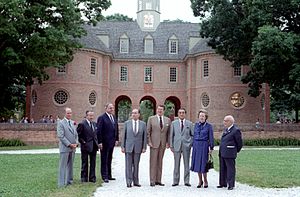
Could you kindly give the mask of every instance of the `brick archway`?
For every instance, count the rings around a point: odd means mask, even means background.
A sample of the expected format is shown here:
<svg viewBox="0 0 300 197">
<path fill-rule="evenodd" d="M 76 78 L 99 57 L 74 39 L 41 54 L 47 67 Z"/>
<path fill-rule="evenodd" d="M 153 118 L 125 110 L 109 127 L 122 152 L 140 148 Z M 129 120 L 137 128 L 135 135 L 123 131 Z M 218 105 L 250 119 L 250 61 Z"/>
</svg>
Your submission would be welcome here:
<svg viewBox="0 0 300 197">
<path fill-rule="evenodd" d="M 115 101 L 115 114 L 118 121 L 119 122 L 124 122 L 129 119 L 132 106 L 132 102 L 130 98 L 128 96 L 124 95 L 121 95 L 117 97 Z M 121 107 L 120 105 L 121 103 Z"/>
<path fill-rule="evenodd" d="M 178 115 L 178 111 L 181 107 L 181 103 L 180 99 L 174 96 L 169 96 L 171 97 L 166 98 L 165 102 L 169 101 L 173 103 L 174 105 L 174 116 L 177 117 Z M 171 119 L 173 118 L 171 117 L 170 117 Z"/>
<path fill-rule="evenodd" d="M 152 114 L 148 114 L 147 117 L 142 117 L 142 118 L 146 123 L 147 121 L 147 119 L 149 115 L 153 115 L 156 114 L 156 104 L 157 106 L 156 102 L 155 98 L 154 98 L 151 96 L 145 96 L 141 98 L 140 103 L 140 107 L 142 116 L 144 116 L 143 114 L 143 110 L 141 106 L 142 102 L 147 100 L 151 102 L 152 104 Z"/>
</svg>

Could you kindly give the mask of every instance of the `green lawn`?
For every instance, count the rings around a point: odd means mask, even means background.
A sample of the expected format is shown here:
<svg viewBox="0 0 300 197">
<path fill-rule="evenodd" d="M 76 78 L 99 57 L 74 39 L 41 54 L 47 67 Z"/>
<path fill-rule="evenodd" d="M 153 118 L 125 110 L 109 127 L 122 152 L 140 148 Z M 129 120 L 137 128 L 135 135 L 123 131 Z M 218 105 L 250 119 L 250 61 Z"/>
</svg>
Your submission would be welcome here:
<svg viewBox="0 0 300 197">
<path fill-rule="evenodd" d="M 259 187 L 272 188 L 276 188 L 300 186 L 299 171 L 300 173 L 300 150 L 255 150 L 247 149 L 240 152 L 236 161 L 237 169 L 237 181 L 241 183 L 245 183 L 251 185 Z M 217 150 L 214 154 L 215 169 L 219 171 L 219 166 L 218 155 Z"/>
<path fill-rule="evenodd" d="M 40 149 L 45 149 L 58 148 L 58 146 L 56 145 L 52 145 L 44 146 L 46 145 L 42 146 L 42 145 L 40 146 L 12 146 L 0 147 L 0 151 L 13 150 L 25 150 Z"/>
<path fill-rule="evenodd" d="M 98 182 L 95 184 L 91 183 L 83 184 L 79 183 L 80 177 L 80 154 L 76 154 L 75 160 L 74 173 L 75 183 L 71 186 L 59 189 L 57 186 L 57 176 L 58 170 L 59 154 L 27 155 L 0 155 L 0 197 L 13 197 L 17 196 L 28 197 L 37 197 L 41 196 L 60 197 L 78 196 L 79 197 L 92 196 L 93 193 L 101 184 L 99 180 L 99 155 L 97 158 L 97 174 Z M 260 187 L 266 187 L 271 188 L 300 186 L 299 172 L 300 172 L 300 150 L 254 150 L 249 149 L 242 150 L 237 159 L 237 181 L 248 184 Z M 215 169 L 218 170 L 218 151 L 214 151 L 214 155 Z"/>
<path fill-rule="evenodd" d="M 80 154 L 76 154 L 75 158 L 74 175 L 74 184 L 65 188 L 57 188 L 57 179 L 59 158 L 59 154 L 45 154 L 43 155 L 0 155 L 0 178 L 1 176 L 0 193 L 0 197 L 15 197 L 19 196 L 26 197 L 42 197 L 46 196 L 55 197 L 69 197 L 79 196 L 77 197 L 92 196 L 93 193 L 101 184 L 99 180 L 99 165 L 97 164 L 97 175 L 98 180 L 96 184 L 90 183 L 83 184 L 79 183 L 80 177 Z M 97 157 L 97 162 L 100 160 Z"/>
</svg>

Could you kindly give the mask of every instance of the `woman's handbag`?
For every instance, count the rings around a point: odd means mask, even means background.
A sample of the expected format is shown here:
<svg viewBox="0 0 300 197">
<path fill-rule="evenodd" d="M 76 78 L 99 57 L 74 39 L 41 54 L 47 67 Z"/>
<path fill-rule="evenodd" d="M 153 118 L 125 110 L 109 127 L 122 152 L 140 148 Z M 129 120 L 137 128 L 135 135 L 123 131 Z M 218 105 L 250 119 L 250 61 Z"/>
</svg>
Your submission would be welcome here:
<svg viewBox="0 0 300 197">
<path fill-rule="evenodd" d="M 206 172 L 210 171 L 208 170 L 214 168 L 213 159 L 212 154 L 208 154 L 208 158 L 209 156 L 207 163 L 206 162 L 206 167 L 205 168 Z"/>
</svg>

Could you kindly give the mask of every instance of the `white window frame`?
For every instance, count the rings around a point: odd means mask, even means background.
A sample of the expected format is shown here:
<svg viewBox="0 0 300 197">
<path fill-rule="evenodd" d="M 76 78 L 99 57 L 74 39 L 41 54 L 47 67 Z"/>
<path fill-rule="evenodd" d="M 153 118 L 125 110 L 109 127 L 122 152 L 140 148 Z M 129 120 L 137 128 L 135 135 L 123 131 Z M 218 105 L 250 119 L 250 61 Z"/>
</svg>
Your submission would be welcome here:
<svg viewBox="0 0 300 197">
<path fill-rule="evenodd" d="M 170 67 L 169 70 L 169 82 L 172 83 L 177 83 L 178 77 L 178 67 Z"/>
<path fill-rule="evenodd" d="M 122 82 L 128 82 L 128 66 L 124 65 L 122 65 L 121 67 L 120 65 L 120 70 L 119 81 Z"/>
<path fill-rule="evenodd" d="M 58 73 L 56 74 L 66 74 L 67 66 L 65 65 L 62 66 L 57 68 L 56 72 Z"/>
<path fill-rule="evenodd" d="M 178 40 L 176 39 L 170 39 L 169 42 L 169 54 L 178 54 Z"/>
<path fill-rule="evenodd" d="M 153 70 L 151 66 L 146 66 L 148 67 L 144 67 L 144 83 L 152 83 L 153 81 Z"/>
<path fill-rule="evenodd" d="M 90 58 L 90 74 L 92 75 L 96 75 L 97 65 L 97 59 L 95 58 Z"/>
<path fill-rule="evenodd" d="M 120 38 L 120 53 L 128 53 L 129 51 L 129 39 L 127 38 Z"/>
<path fill-rule="evenodd" d="M 241 77 L 242 75 L 242 66 L 238 67 L 233 67 L 233 76 L 236 77 Z"/>
<path fill-rule="evenodd" d="M 153 39 L 151 38 L 145 38 L 144 49 L 144 53 L 147 54 L 153 54 Z"/>
<path fill-rule="evenodd" d="M 202 76 L 205 78 L 209 77 L 209 64 L 208 60 L 203 60 L 202 63 L 202 72 L 203 72 Z"/>
</svg>

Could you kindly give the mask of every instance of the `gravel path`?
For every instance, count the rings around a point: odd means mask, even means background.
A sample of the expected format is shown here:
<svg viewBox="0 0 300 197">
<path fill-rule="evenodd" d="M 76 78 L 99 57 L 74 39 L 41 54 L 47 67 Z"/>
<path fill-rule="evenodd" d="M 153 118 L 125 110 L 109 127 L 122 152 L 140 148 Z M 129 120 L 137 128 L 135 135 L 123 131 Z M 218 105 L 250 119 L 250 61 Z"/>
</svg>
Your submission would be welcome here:
<svg viewBox="0 0 300 197">
<path fill-rule="evenodd" d="M 143 186 L 139 188 L 137 187 L 127 188 L 125 180 L 125 157 L 118 146 L 114 151 L 113 166 L 113 176 L 118 180 L 107 183 L 103 183 L 103 186 L 98 188 L 94 194 L 94 197 L 119 197 L 136 197 L 165 196 L 169 195 L 172 197 L 182 197 L 185 195 L 189 195 L 189 197 L 208 197 L 246 197 L 295 197 L 300 196 L 300 187 L 274 189 L 276 188 L 265 189 L 249 186 L 245 184 L 236 183 L 235 190 L 229 191 L 225 188 L 221 189 L 217 189 L 218 181 L 218 173 L 214 170 L 210 170 L 208 177 L 209 187 L 206 189 L 202 188 L 200 189 L 196 188 L 198 181 L 197 174 L 192 172 L 191 173 L 191 178 L 190 182 L 193 186 L 187 187 L 183 185 L 183 177 L 181 177 L 180 184 L 176 187 L 172 187 L 173 157 L 171 150 L 166 150 L 164 158 L 162 183 L 166 183 L 164 187 L 158 186 L 150 187 L 149 182 L 149 148 L 146 153 L 142 154 L 140 164 L 140 184 Z M 58 149 L 45 149 L 41 150 L 29 150 L 7 151 L 0 151 L 0 154 L 49 154 L 58 153 Z M 183 167 L 181 164 L 181 175 L 183 175 Z M 297 148 L 291 148 L 294 150 L 300 150 Z M 76 153 L 80 153 L 79 148 Z M 277 148 L 280 149 L 287 149 L 285 148 Z M 266 149 L 272 149 L 271 147 Z"/>
</svg>

